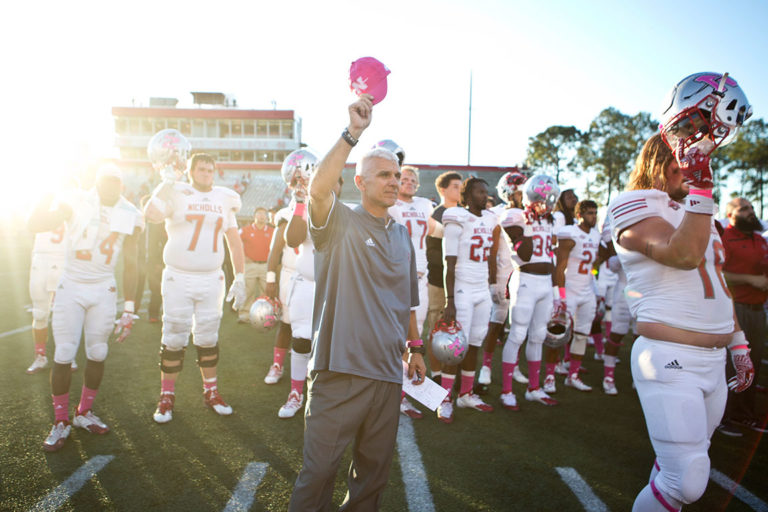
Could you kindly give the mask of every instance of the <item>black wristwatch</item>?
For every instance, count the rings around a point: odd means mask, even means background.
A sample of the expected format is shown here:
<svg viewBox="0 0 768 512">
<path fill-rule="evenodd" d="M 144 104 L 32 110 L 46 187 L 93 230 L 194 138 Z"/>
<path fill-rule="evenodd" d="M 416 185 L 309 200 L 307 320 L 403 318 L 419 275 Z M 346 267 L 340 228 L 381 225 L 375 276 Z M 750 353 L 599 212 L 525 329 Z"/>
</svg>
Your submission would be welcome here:
<svg viewBox="0 0 768 512">
<path fill-rule="evenodd" d="M 352 136 L 348 129 L 349 128 L 345 128 L 341 135 L 341 136 L 350 146 L 354 147 L 358 143 L 358 139 Z"/>
<path fill-rule="evenodd" d="M 426 354 L 426 350 L 424 345 L 409 347 L 407 351 L 411 354 L 420 354 L 424 355 Z"/>
</svg>

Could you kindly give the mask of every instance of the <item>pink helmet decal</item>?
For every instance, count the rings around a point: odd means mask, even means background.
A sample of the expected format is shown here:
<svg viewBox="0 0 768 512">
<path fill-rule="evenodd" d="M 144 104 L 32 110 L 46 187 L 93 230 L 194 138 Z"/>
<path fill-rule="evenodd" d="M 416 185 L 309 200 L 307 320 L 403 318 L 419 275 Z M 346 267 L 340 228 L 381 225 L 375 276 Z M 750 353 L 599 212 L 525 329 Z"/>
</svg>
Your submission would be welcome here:
<svg viewBox="0 0 768 512">
<path fill-rule="evenodd" d="M 713 88 L 713 89 L 718 90 L 720 83 L 722 79 L 722 75 L 713 74 L 709 75 L 703 75 L 695 78 L 694 81 L 699 82 L 705 83 Z M 726 81 L 726 85 L 733 87 L 737 86 L 737 82 L 733 79 L 727 76 Z"/>
</svg>

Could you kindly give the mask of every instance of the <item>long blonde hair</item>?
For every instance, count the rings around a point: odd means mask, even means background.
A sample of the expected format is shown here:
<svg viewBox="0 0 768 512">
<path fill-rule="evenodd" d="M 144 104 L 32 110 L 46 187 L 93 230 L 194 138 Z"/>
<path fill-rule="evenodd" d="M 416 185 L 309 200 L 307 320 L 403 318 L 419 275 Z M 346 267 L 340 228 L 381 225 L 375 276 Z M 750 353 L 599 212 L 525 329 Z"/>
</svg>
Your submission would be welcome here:
<svg viewBox="0 0 768 512">
<path fill-rule="evenodd" d="M 666 176 L 665 172 L 670 163 L 674 160 L 674 156 L 672 152 L 663 140 L 660 134 L 658 132 L 647 140 L 636 160 L 635 166 L 630 175 L 626 188 L 626 190 L 644 190 L 651 189 L 666 190 Z"/>
</svg>

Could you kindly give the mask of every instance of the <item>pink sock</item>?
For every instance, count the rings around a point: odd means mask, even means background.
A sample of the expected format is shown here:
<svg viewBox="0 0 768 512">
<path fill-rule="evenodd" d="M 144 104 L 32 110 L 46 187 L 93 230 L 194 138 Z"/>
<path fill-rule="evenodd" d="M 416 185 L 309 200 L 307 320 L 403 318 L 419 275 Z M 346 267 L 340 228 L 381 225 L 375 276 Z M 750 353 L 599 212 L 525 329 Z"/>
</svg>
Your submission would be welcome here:
<svg viewBox="0 0 768 512">
<path fill-rule="evenodd" d="M 491 368 L 490 367 L 492 366 L 493 352 L 485 352 L 484 350 L 483 357 L 483 366 Z"/>
<path fill-rule="evenodd" d="M 604 368 L 604 377 L 614 379 L 614 367 L 610 367 L 606 366 Z"/>
<path fill-rule="evenodd" d="M 98 390 L 90 389 L 84 385 L 82 388 L 80 402 L 77 409 L 77 414 L 83 414 L 91 409 L 94 401 L 98 393 Z"/>
<path fill-rule="evenodd" d="M 545 372 L 546 376 L 553 375 L 555 374 L 555 371 L 556 363 L 552 363 L 548 362 L 545 365 Z"/>
<path fill-rule="evenodd" d="M 167 379 L 161 379 L 161 394 L 175 394 L 175 380 Z"/>
<path fill-rule="evenodd" d="M 612 322 L 608 321 L 606 321 L 605 324 L 605 336 L 606 338 L 610 337 L 611 331 Z"/>
<path fill-rule="evenodd" d="M 303 394 L 304 380 L 297 380 L 291 379 L 291 391 L 295 391 L 299 394 Z M 404 396 L 404 391 L 403 394 Z"/>
<path fill-rule="evenodd" d="M 206 392 L 217 388 L 217 377 L 214 377 L 210 379 L 205 379 L 204 377 L 203 381 L 204 391 Z"/>
<path fill-rule="evenodd" d="M 401 393 L 401 401 L 404 397 L 405 399 L 406 394 L 405 390 L 404 392 L 403 390 Z"/>
<path fill-rule="evenodd" d="M 540 375 L 541 360 L 537 361 L 528 361 L 528 367 L 529 375 L 528 373 L 529 383 L 529 388 L 534 389 L 538 388 L 540 384 Z"/>
<path fill-rule="evenodd" d="M 614 378 L 614 373 L 616 356 L 611 356 L 606 354 L 604 357 L 604 376 L 607 377 Z"/>
<path fill-rule="evenodd" d="M 469 371 L 461 370 L 461 379 L 460 394 L 462 395 L 471 392 L 473 388 L 475 373 L 474 371 Z"/>
<path fill-rule="evenodd" d="M 449 397 L 450 395 L 450 391 L 452 390 L 455 379 L 455 375 L 451 375 L 443 373 L 441 377 L 441 384 L 443 388 L 448 390 L 449 392 Z"/>
<path fill-rule="evenodd" d="M 69 421 L 69 415 L 68 411 L 69 401 L 69 397 L 68 393 L 61 395 L 52 395 L 55 417 L 55 422 L 64 421 Z"/>
<path fill-rule="evenodd" d="M 276 364 L 282 367 L 287 353 L 289 349 L 285 348 L 274 347 L 273 364 Z"/>
<path fill-rule="evenodd" d="M 576 375 L 578 378 L 579 369 L 581 365 L 581 360 L 579 359 L 573 358 L 575 359 L 571 359 L 571 361 L 569 371 L 570 375 Z"/>
<path fill-rule="evenodd" d="M 593 335 L 592 336 L 595 346 L 595 350 L 597 354 L 602 355 L 604 351 L 603 337 L 602 333 L 598 333 Z"/>
<path fill-rule="evenodd" d="M 508 393 L 512 391 L 512 384 L 514 371 L 518 363 L 510 363 L 502 362 L 502 393 Z"/>
<path fill-rule="evenodd" d="M 41 355 L 45 356 L 46 354 L 46 343 L 37 343 L 36 341 L 35 346 L 35 353 Z"/>
</svg>

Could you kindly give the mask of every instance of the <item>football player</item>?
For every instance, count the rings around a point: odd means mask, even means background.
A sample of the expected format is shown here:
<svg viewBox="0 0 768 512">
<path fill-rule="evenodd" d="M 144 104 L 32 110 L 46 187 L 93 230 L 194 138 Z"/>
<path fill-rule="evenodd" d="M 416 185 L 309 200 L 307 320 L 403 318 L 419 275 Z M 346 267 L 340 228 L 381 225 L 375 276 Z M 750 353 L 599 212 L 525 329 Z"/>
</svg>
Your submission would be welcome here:
<svg viewBox="0 0 768 512">
<path fill-rule="evenodd" d="M 423 328 L 428 309 L 428 293 L 426 243 L 427 235 L 437 239 L 442 238 L 443 230 L 442 225 L 432 217 L 433 205 L 431 201 L 425 198 L 415 196 L 419 186 L 419 179 L 418 168 L 411 166 L 402 166 L 400 184 L 397 202 L 387 210 L 389 214 L 396 222 L 405 226 L 408 230 L 415 253 L 419 287 L 419 299 L 420 303 L 416 311 L 417 324 L 420 332 Z M 410 403 L 403 392 L 401 402 L 401 412 L 413 418 L 422 418 L 421 412 Z"/>
<path fill-rule="evenodd" d="M 574 333 L 570 352 L 571 356 L 570 373 L 565 381 L 565 385 L 583 391 L 591 391 L 591 387 L 582 382 L 579 376 L 579 370 L 587 345 L 587 340 L 595 314 L 597 304 L 592 271 L 593 265 L 596 261 L 600 244 L 600 234 L 595 228 L 597 217 L 597 204 L 589 199 L 576 204 L 575 213 L 579 224 L 571 226 L 563 226 L 557 233 L 556 265 L 553 282 L 558 289 L 558 299 L 554 304 L 556 316 L 565 308 L 572 316 L 574 323 Z M 555 392 L 555 376 L 554 365 L 547 364 L 544 388 L 547 393 Z"/>
<path fill-rule="evenodd" d="M 216 168 L 214 159 L 209 154 L 197 153 L 189 161 L 189 183 L 167 179 L 157 187 L 145 209 L 147 220 L 153 223 L 165 222 L 168 237 L 163 256 L 166 267 L 163 272 L 162 291 L 164 308 L 160 358 L 161 378 L 161 394 L 153 419 L 158 423 L 166 423 L 172 420 L 175 398 L 175 382 L 182 368 L 190 333 L 192 333 L 203 383 L 204 403 L 219 415 L 231 415 L 232 409 L 220 395 L 217 385 L 217 366 L 219 358 L 218 335 L 226 286 L 222 266 L 224 255 L 223 240 L 227 241 L 235 274 L 234 280 L 227 296 L 227 301 L 234 300 L 233 307 L 236 311 L 245 300 L 244 255 L 235 215 L 239 211 L 241 203 L 239 195 L 231 189 L 213 185 Z"/>
<path fill-rule="evenodd" d="M 697 501 L 705 491 L 710 476 L 709 441 L 723 414 L 728 386 L 738 392 L 750 387 L 754 374 L 746 338 L 735 321 L 734 308 L 721 271 L 724 249 L 713 222 L 712 175 L 709 155 L 718 146 L 730 141 L 752 111 L 738 84 L 726 74 L 698 73 L 688 76 L 675 86 L 662 116 L 661 131 L 646 141 L 629 179 L 626 190 L 608 206 L 614 246 L 627 276 L 630 306 L 637 319 L 638 338 L 632 348 L 631 369 L 656 457 L 649 484 L 635 497 L 634 512 L 679 510 L 683 505 Z M 737 374 L 726 385 L 725 370 L 726 346 Z"/>
<path fill-rule="evenodd" d="M 519 271 L 514 272 L 509 284 L 510 306 L 510 330 L 502 353 L 502 388 L 501 401 L 504 407 L 511 410 L 517 410 L 518 406 L 512 387 L 514 371 L 518 363 L 519 350 L 527 335 L 526 353 L 529 383 L 525 395 L 526 400 L 538 402 L 547 405 L 557 405 L 556 401 L 540 388 L 540 372 L 542 347 L 546 334 L 546 326 L 551 317 L 553 305 L 552 278 L 553 268 L 552 257 L 553 219 L 551 213 L 560 193 L 558 185 L 553 178 L 545 175 L 535 175 L 526 182 L 523 193 L 523 203 L 526 210 L 509 209 L 501 224 L 513 252 L 513 262 Z"/>
<path fill-rule="evenodd" d="M 27 374 L 35 374 L 48 366 L 48 359 L 46 355 L 46 347 L 48 339 L 48 320 L 55 291 L 66 262 L 67 240 L 66 223 L 62 224 L 52 231 L 35 234 L 31 260 L 29 284 L 30 297 L 32 301 L 32 311 L 33 319 L 32 324 L 35 358 L 26 371 Z M 45 203 L 50 205 L 52 198 L 47 198 Z M 73 363 L 73 370 L 77 367 Z"/>
<path fill-rule="evenodd" d="M 491 253 L 490 257 L 495 259 L 497 267 L 495 285 L 491 286 L 492 309 L 486 337 L 483 343 L 483 361 L 478 378 L 478 385 L 487 386 L 491 383 L 491 368 L 493 356 L 499 338 L 502 334 L 504 325 L 509 313 L 509 299 L 507 291 L 508 284 L 514 269 L 511 252 L 506 242 L 500 242 L 501 232 L 501 221 L 506 215 L 508 208 L 522 208 L 522 186 L 526 180 L 525 176 L 518 172 L 512 171 L 502 175 L 497 185 L 497 191 L 499 198 L 504 202 L 489 209 L 497 216 L 499 223 L 494 230 L 493 236 L 497 250 L 495 254 Z M 518 382 L 527 384 L 528 380 L 516 365 L 514 377 Z"/>
<path fill-rule="evenodd" d="M 490 412 L 494 409 L 473 392 L 477 353 L 486 335 L 491 307 L 490 286 L 496 285 L 496 261 L 489 256 L 494 245 L 493 232 L 498 221 L 495 215 L 485 208 L 488 193 L 486 181 L 472 176 L 464 181 L 461 193 L 463 207 L 448 208 L 443 214 L 445 267 L 445 289 L 447 304 L 443 317 L 444 321 L 449 323 L 455 320 L 459 323 L 467 336 L 469 347 L 461 364 L 461 375 L 460 392 L 455 404 L 460 408 L 469 408 L 484 412 Z M 453 420 L 453 405 L 450 394 L 457 372 L 457 366 L 443 366 L 441 385 L 450 392 L 438 408 L 437 415 L 439 420 L 450 424 Z"/>
<path fill-rule="evenodd" d="M 145 222 L 138 209 L 121 196 L 122 178 L 120 170 L 111 164 L 99 168 L 95 190 L 78 193 L 72 200 L 61 202 L 56 210 L 48 211 L 48 204 L 34 212 L 29 222 L 30 230 L 37 232 L 51 231 L 66 222 L 70 240 L 65 268 L 57 287 L 53 311 L 52 325 L 55 348 L 54 363 L 51 373 L 51 384 L 55 421 L 50 433 L 42 445 L 46 451 L 56 451 L 62 448 L 71 430 L 69 419 L 69 392 L 71 381 L 71 367 L 84 331 L 87 359 L 81 396 L 72 424 L 96 434 L 106 434 L 110 428 L 91 411 L 104 373 L 104 363 L 108 350 L 108 339 L 113 328 L 116 311 L 117 290 L 114 272 L 121 250 L 124 258 L 123 283 L 124 297 L 134 297 L 137 273 L 137 243 Z M 129 334 L 133 323 L 134 302 L 126 299 L 123 313 L 115 330 L 121 343 Z"/>
</svg>

